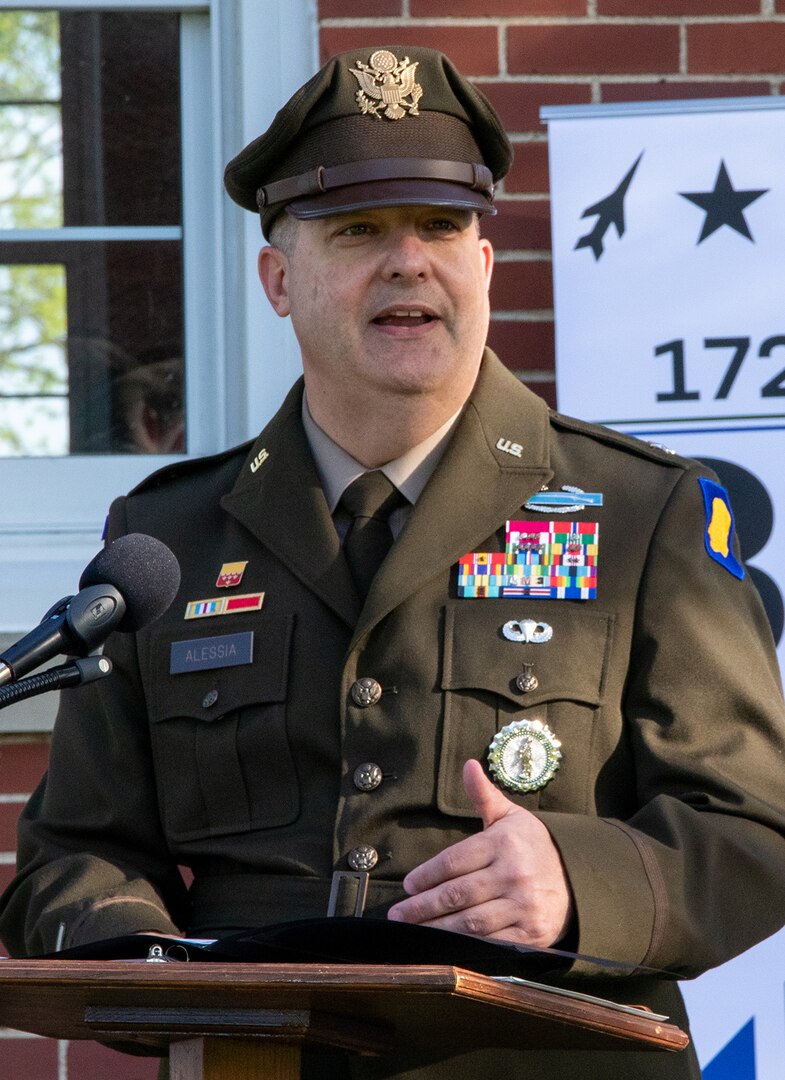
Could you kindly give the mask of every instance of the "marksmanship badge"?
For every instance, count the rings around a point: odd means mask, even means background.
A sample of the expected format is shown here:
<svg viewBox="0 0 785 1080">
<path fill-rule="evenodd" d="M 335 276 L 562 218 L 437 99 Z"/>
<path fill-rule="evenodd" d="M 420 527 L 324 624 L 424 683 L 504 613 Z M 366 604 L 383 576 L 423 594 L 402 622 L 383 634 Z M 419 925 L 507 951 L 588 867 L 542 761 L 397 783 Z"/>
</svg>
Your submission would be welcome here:
<svg viewBox="0 0 785 1080">
<path fill-rule="evenodd" d="M 490 744 L 488 752 L 489 768 L 500 784 L 509 790 L 522 794 L 542 789 L 551 779 L 559 767 L 561 757 L 560 742 L 545 724 L 538 720 L 520 720 L 506 725 L 496 734 Z"/>
<path fill-rule="evenodd" d="M 407 56 L 399 63 L 394 54 L 387 50 L 378 50 L 371 55 L 368 65 L 356 60 L 357 68 L 350 68 L 360 87 L 355 96 L 362 113 L 395 120 L 402 118 L 406 115 L 419 115 L 418 104 L 424 89 L 414 80 L 418 62 L 411 63 Z"/>
</svg>

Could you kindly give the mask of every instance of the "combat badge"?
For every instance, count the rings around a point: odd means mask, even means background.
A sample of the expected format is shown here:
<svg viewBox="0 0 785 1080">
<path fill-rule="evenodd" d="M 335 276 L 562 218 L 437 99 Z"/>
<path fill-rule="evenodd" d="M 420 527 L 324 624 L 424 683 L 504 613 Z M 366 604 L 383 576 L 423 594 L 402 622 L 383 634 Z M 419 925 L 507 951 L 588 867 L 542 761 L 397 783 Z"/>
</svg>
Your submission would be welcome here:
<svg viewBox="0 0 785 1080">
<path fill-rule="evenodd" d="M 564 514 L 581 512 L 588 506 L 594 506 L 599 507 L 603 505 L 603 493 L 586 492 L 579 488 L 572 485 L 562 485 L 560 492 L 552 492 L 546 489 L 535 494 L 524 505 L 526 509 L 534 510 L 539 512 Z"/>
<path fill-rule="evenodd" d="M 704 538 L 706 550 L 710 557 L 741 581 L 745 575 L 745 569 L 733 553 L 734 518 L 727 492 L 723 487 L 706 478 L 698 478 L 703 496 L 706 519 Z"/>
<path fill-rule="evenodd" d="M 411 63 L 407 56 L 399 63 L 394 54 L 387 50 L 378 50 L 371 55 L 368 65 L 356 60 L 356 68 L 350 68 L 360 87 L 355 96 L 362 113 L 396 120 L 408 115 L 419 115 L 418 104 L 424 90 L 415 80 L 417 62 Z"/>
<path fill-rule="evenodd" d="M 559 767 L 561 756 L 561 744 L 544 722 L 537 720 L 519 720 L 506 725 L 494 737 L 488 749 L 489 768 L 499 783 L 509 790 L 519 794 L 523 794 L 541 789 L 550 781 Z"/>
</svg>

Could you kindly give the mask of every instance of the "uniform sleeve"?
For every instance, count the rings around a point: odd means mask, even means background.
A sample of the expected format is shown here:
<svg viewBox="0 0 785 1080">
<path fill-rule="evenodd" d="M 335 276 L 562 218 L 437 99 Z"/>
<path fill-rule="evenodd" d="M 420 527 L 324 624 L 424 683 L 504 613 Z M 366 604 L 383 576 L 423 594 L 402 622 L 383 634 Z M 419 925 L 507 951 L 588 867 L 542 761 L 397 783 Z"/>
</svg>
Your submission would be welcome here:
<svg viewBox="0 0 785 1080">
<path fill-rule="evenodd" d="M 109 678 L 63 693 L 53 733 L 49 770 L 23 812 L 18 829 L 17 874 L 0 902 L 0 934 L 12 955 L 30 955 L 141 930 L 175 933 L 186 923 L 186 889 L 165 842 L 159 818 L 144 696 L 138 671 L 134 635 L 114 633 L 104 649 L 114 664 Z M 123 501 L 117 501 L 110 517 L 110 539 L 122 531 Z"/>
<path fill-rule="evenodd" d="M 779 929 L 785 921 L 785 719 L 778 666 L 768 621 L 748 574 L 741 580 L 726 567 L 734 558 L 715 560 L 706 549 L 707 518 L 699 478 L 707 473 L 694 466 L 678 482 L 655 530 L 640 585 L 623 717 L 636 772 L 637 809 L 626 821 L 549 813 L 540 814 L 559 847 L 572 884 L 578 917 L 579 951 L 691 977 L 726 960 Z M 580 964 L 574 973 L 593 973 L 590 965 Z"/>
</svg>

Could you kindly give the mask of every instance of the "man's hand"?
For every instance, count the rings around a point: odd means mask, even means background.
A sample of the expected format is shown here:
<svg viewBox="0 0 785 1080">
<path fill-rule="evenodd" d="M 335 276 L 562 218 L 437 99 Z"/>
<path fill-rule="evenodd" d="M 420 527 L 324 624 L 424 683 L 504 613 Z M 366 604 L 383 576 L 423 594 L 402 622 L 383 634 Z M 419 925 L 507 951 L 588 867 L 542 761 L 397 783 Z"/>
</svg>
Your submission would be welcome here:
<svg viewBox="0 0 785 1080">
<path fill-rule="evenodd" d="M 466 792 L 483 822 L 483 831 L 459 842 L 412 870 L 402 882 L 409 897 L 390 908 L 389 919 L 427 925 L 489 938 L 495 938 L 547 948 L 562 938 L 570 926 L 573 910 L 569 884 L 559 853 L 546 827 L 534 815 L 510 801 L 490 782 L 478 761 L 469 759 L 464 766 L 463 780 Z"/>
</svg>

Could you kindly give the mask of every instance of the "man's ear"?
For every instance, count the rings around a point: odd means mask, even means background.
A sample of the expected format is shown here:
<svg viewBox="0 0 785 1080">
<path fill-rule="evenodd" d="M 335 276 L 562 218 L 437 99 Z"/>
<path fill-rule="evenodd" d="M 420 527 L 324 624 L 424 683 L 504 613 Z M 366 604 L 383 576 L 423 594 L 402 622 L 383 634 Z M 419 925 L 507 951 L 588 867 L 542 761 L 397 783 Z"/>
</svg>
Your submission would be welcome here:
<svg viewBox="0 0 785 1080">
<path fill-rule="evenodd" d="M 261 283 L 267 297 L 275 312 L 282 317 L 290 315 L 290 307 L 288 286 L 289 266 L 288 260 L 284 252 L 274 246 L 265 246 L 260 250 L 258 258 L 258 272 Z"/>
<path fill-rule="evenodd" d="M 486 238 L 480 238 L 480 246 L 482 262 L 486 284 L 488 290 L 490 286 L 494 262 L 494 252 L 491 244 Z"/>
</svg>

